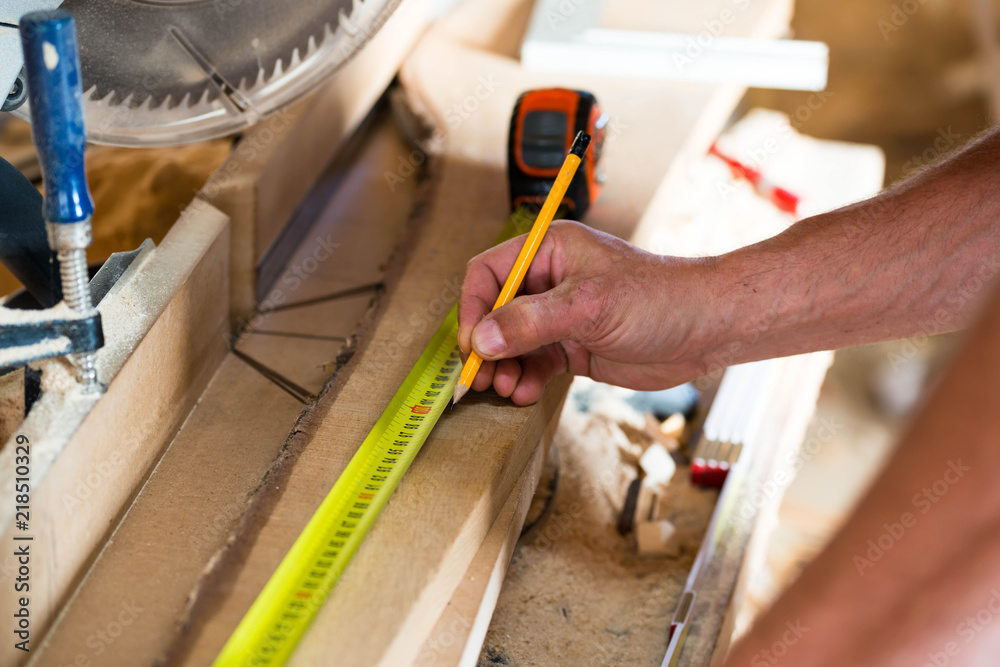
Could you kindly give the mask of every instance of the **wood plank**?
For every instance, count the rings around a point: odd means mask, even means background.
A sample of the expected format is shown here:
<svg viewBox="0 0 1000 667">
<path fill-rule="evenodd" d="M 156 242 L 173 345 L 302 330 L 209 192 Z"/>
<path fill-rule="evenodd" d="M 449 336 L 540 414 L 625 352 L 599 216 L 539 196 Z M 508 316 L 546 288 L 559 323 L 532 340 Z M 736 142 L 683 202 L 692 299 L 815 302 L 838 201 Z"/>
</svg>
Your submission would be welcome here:
<svg viewBox="0 0 1000 667">
<path fill-rule="evenodd" d="M 516 545 L 543 467 L 546 446 L 540 443 L 497 517 L 477 553 L 430 634 L 424 642 L 414 663 L 415 667 L 454 665 L 467 665 L 469 655 L 475 664 L 508 566 Z"/>
<path fill-rule="evenodd" d="M 185 610 L 186 601 L 211 557 L 222 548 L 242 513 L 247 496 L 259 485 L 273 460 L 278 457 L 303 403 L 231 353 L 223 365 L 99 557 L 48 637 L 39 658 L 47 664 L 71 664 L 80 654 L 92 663 L 116 665 L 151 664 L 169 647 Z M 287 329 L 311 338 L 257 334 L 267 345 L 266 360 L 301 352 L 304 341 L 320 341 L 336 347 L 323 358 L 335 359 L 348 347 L 360 320 L 366 318 L 379 291 L 367 287 L 341 299 L 329 293 L 332 263 L 345 271 L 355 268 L 374 271 L 375 280 L 380 282 L 383 269 L 410 216 L 416 184 L 411 183 L 386 197 L 382 174 L 407 148 L 387 113 L 381 113 L 351 169 L 350 187 L 337 191 L 302 244 L 281 281 L 286 297 L 276 309 L 251 318 L 250 331 Z M 145 610 L 114 643 L 102 647 L 92 636 L 100 619 L 112 623 L 123 599 Z M 307 294 L 320 295 L 311 305 L 293 306 Z M 323 248 L 327 260 L 318 262 L 315 249 Z M 332 372 L 332 368 L 320 380 L 318 388 Z"/>
<path fill-rule="evenodd" d="M 173 639 L 175 619 L 182 615 L 187 596 L 204 565 L 225 540 L 242 511 L 246 498 L 260 482 L 260 474 L 277 454 L 303 405 L 230 353 L 225 360 L 121 523 L 34 656 L 38 664 L 152 665 Z M 127 624 L 118 636 L 114 625 L 124 610 Z"/>
<path fill-rule="evenodd" d="M 207 573 L 187 624 L 191 631 L 171 657 L 175 661 L 207 662 L 217 653 L 347 462 L 410 367 L 455 295 L 448 288 L 459 281 L 466 259 L 489 243 L 507 215 L 504 169 L 507 124 L 514 99 L 523 89 L 556 83 L 593 89 L 621 124 L 612 134 L 607 153 L 613 183 L 594 215 L 600 225 L 625 234 L 631 231 L 668 165 L 672 164 L 713 105 L 723 110 L 711 118 L 718 128 L 740 92 L 737 88 L 673 84 L 637 87 L 630 83 L 526 75 L 511 57 L 530 8 L 528 1 L 462 3 L 427 33 L 399 74 L 413 107 L 438 130 L 435 137 L 443 152 L 432 168 L 433 193 L 419 234 L 408 243 L 409 262 L 386 296 L 378 322 L 362 338 L 357 352 L 301 426 L 225 551 Z M 491 398 L 475 401 L 443 419 L 302 643 L 293 661 L 297 664 L 323 664 L 333 649 L 349 664 L 407 664 L 412 662 L 507 498 L 530 451 L 558 401 L 550 391 L 539 405 L 521 409 Z M 648 160 L 650 136 L 662 138 L 665 146 Z M 448 63 L 451 76 L 440 76 L 442 63 Z M 565 391 L 562 380 L 551 391 Z M 706 147 L 711 133 L 702 132 Z"/>
<path fill-rule="evenodd" d="M 420 228 L 405 246 L 411 262 L 396 264 L 398 274 L 384 300 L 381 317 L 359 343 L 359 349 L 291 439 L 285 457 L 277 462 L 241 526 L 206 575 L 185 626 L 190 629 L 190 643 L 180 642 L 171 661 L 207 662 L 216 654 L 366 434 L 457 295 L 456 287 L 468 256 L 490 244 L 507 216 L 484 213 L 483 202 L 504 202 L 503 179 L 491 168 L 444 160 Z M 522 409 L 496 399 L 475 401 L 443 420 L 409 472 L 302 645 L 296 660 L 325 662 L 331 646 L 361 664 L 402 664 L 412 661 L 510 493 L 531 452 L 566 389 L 562 379 L 540 405 Z M 374 571 L 392 579 L 372 597 L 365 584 Z M 384 639 L 371 639 L 370 628 L 382 628 Z M 469 191 L 483 193 L 482 197 L 467 197 Z"/>
<path fill-rule="evenodd" d="M 409 0 L 400 6 L 366 46 L 326 84 L 305 101 L 275 114 L 245 133 L 227 160 L 198 195 L 230 216 L 233 227 L 231 297 L 233 323 L 250 316 L 258 300 L 258 265 L 282 233 L 296 209 L 330 162 L 367 115 L 393 78 L 401 62 L 427 24 L 430 12 L 428 0 Z M 299 245 L 300 237 L 286 246 L 293 248 Z M 287 232 L 302 234 L 305 228 Z M 279 258 L 279 265 L 288 258 Z"/>
<path fill-rule="evenodd" d="M 125 283 L 119 282 L 100 307 L 105 321 L 106 344 L 97 357 L 99 377 L 110 386 L 89 411 L 79 410 L 75 390 L 45 392 L 18 431 L 32 442 L 32 571 L 39 574 L 32 581 L 32 637 L 41 639 L 66 596 L 105 541 L 227 351 L 228 229 L 226 217 L 202 201 L 192 204 L 164 240 Z M 5 545 L 13 543 L 13 484 L 13 447 L 0 452 L 0 480 Z M 8 642 L 0 646 L 0 664 L 20 664 L 27 657 Z M 0 608 L 13 609 L 14 586 L 1 587 Z M 11 557 L 5 560 L 4 578 L 11 576 Z"/>
<path fill-rule="evenodd" d="M 559 421 L 560 409 L 555 413 L 529 462 L 503 507 L 464 576 L 430 634 L 425 641 L 414 664 L 418 667 L 440 666 L 473 667 L 476 663 L 497 602 L 505 575 L 516 548 L 545 464 Z"/>
</svg>

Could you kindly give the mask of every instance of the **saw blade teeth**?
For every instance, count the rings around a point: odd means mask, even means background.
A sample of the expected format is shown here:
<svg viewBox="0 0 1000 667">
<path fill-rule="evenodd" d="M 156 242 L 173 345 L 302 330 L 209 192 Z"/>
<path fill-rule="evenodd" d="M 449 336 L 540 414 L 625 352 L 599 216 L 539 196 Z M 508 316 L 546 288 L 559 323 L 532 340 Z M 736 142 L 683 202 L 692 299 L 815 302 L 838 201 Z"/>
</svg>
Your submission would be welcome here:
<svg viewBox="0 0 1000 667">
<path fill-rule="evenodd" d="M 151 111 L 163 106 L 170 110 L 170 103 L 172 99 L 172 95 L 168 93 L 166 96 L 159 100 L 155 100 L 152 96 L 147 96 L 140 106 L 144 111 Z"/>
<path fill-rule="evenodd" d="M 168 94 L 159 106 L 163 106 L 163 108 L 169 111 L 181 106 L 187 97 L 187 95 L 182 98 L 178 98 L 178 96 L 172 94 Z"/>
<path fill-rule="evenodd" d="M 106 94 L 103 98 L 100 94 L 97 85 L 91 85 L 90 88 L 86 89 L 83 94 L 83 99 L 87 100 L 91 102 L 102 102 Z"/>
<path fill-rule="evenodd" d="M 119 94 L 117 100 L 113 99 L 112 104 L 114 106 L 123 106 L 130 110 L 134 108 L 139 105 L 133 103 L 133 99 L 136 97 L 135 93 L 128 93 L 127 95 L 123 95 Z"/>
<path fill-rule="evenodd" d="M 266 82 L 266 75 L 265 71 L 262 67 L 258 72 L 257 78 L 251 90 L 255 90 L 259 88 L 264 86 Z"/>
<path fill-rule="evenodd" d="M 341 9 L 338 15 L 338 23 L 347 35 L 353 37 L 357 35 L 359 31 L 358 27 L 350 17 Z M 352 17 L 354 14 L 352 11 Z"/>
<path fill-rule="evenodd" d="M 190 124 L 190 128 L 231 124 L 228 114 L 217 114 L 222 107 L 228 111 L 228 101 L 220 98 L 228 94 L 249 101 L 249 107 L 288 97 L 278 93 L 286 78 L 300 87 L 316 78 L 305 70 L 316 65 L 327 76 L 349 59 L 400 0 L 300 0 L 302 19 L 277 18 L 272 0 L 240 0 L 247 10 L 220 17 L 211 3 L 183 1 L 64 0 L 64 6 L 77 16 L 88 106 L 95 106 L 107 121 L 107 136 L 127 136 L 130 142 L 141 134 L 137 129 L 152 128 L 155 136 L 165 136 L 157 128 L 201 115 L 206 121 Z M 228 85 L 226 94 L 218 89 L 209 71 L 202 80 L 194 68 L 196 64 L 178 48 L 176 36 L 165 32 L 171 25 L 186 35 Z M 134 27 L 124 45 L 109 43 L 105 34 L 109 25 Z M 270 33 L 277 19 L 279 31 Z M 257 42 L 251 49 L 247 38 Z M 220 34 L 222 24 L 229 30 Z M 128 118 L 135 109 L 136 118 Z M 148 112 L 149 118 L 138 117 Z"/>
<path fill-rule="evenodd" d="M 206 88 L 196 97 L 190 94 L 190 93 L 186 95 L 184 100 L 189 108 L 192 107 L 206 105 L 210 104 L 215 98 L 210 89 Z"/>
</svg>

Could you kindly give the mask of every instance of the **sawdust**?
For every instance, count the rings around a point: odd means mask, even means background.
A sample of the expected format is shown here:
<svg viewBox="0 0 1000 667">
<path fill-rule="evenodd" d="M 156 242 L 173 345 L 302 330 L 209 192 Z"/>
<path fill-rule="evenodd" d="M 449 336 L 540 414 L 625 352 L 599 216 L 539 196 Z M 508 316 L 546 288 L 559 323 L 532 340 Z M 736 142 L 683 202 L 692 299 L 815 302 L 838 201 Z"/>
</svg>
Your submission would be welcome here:
<svg viewBox="0 0 1000 667">
<path fill-rule="evenodd" d="M 74 369 L 70 362 L 64 357 L 46 359 L 32 364 L 42 372 L 41 389 L 43 393 L 66 394 L 78 386 Z"/>
<path fill-rule="evenodd" d="M 88 251 L 88 260 L 92 263 L 102 262 L 114 252 L 133 250 L 146 238 L 151 238 L 158 244 L 211 175 L 222 163 L 230 152 L 232 141 L 229 137 L 182 146 L 155 148 L 124 148 L 105 146 L 88 146 L 85 158 L 87 176 L 95 206 L 93 220 L 93 242 Z M 34 182 L 42 177 L 31 140 L 30 125 L 13 117 L 0 130 L 0 153 Z M 8 294 L 19 287 L 19 283 L 4 267 L 0 266 L 0 294 Z"/>
<path fill-rule="evenodd" d="M 24 369 L 20 368 L 0 376 L 0 450 L 23 422 L 25 409 L 24 384 Z"/>
<path fill-rule="evenodd" d="M 669 623 L 714 507 L 717 492 L 691 487 L 686 466 L 681 466 L 661 500 L 660 517 L 675 523 L 680 555 L 645 559 L 637 555 L 632 537 L 623 537 L 616 530 L 620 494 L 631 464 L 622 461 L 617 435 L 609 426 L 605 413 L 629 414 L 626 410 L 604 410 L 597 416 L 568 408 L 563 414 L 555 440 L 560 459 L 560 476 L 553 507 L 547 519 L 525 537 L 515 553 L 479 661 L 479 666 L 502 665 L 660 665 L 666 649 Z"/>
<path fill-rule="evenodd" d="M 219 139 L 177 147 L 136 149 L 101 146 L 90 147 L 86 154 L 88 180 L 95 203 L 95 212 L 92 220 L 94 239 L 88 254 L 90 261 L 102 261 L 114 252 L 134 249 L 148 237 L 159 243 L 210 176 L 228 155 L 232 144 L 231 139 Z"/>
<path fill-rule="evenodd" d="M 71 349 L 71 340 L 66 336 L 47 339 L 33 344 L 16 347 L 0 349 L 0 367 L 8 367 L 16 364 L 25 357 L 31 358 L 61 354 Z"/>
</svg>

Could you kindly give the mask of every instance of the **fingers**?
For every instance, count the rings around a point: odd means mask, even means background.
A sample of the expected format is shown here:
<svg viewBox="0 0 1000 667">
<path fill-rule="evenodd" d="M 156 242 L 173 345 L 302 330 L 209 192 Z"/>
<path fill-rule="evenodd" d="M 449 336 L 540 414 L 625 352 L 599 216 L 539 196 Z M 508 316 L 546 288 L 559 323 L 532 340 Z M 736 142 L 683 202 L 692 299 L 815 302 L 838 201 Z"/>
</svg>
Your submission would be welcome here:
<svg viewBox="0 0 1000 667">
<path fill-rule="evenodd" d="M 511 400 L 516 404 L 521 406 L 533 404 L 540 399 L 547 384 L 554 376 L 565 371 L 565 361 L 557 346 L 552 346 L 549 348 L 536 351 L 523 358 L 521 364 L 523 369 L 516 386 L 510 396 Z"/>
<path fill-rule="evenodd" d="M 509 398 L 515 390 L 522 375 L 522 369 L 521 365 L 517 360 L 509 359 L 504 359 L 496 363 L 496 370 L 494 374 L 493 383 L 495 389 L 498 395 L 505 398 Z"/>
<path fill-rule="evenodd" d="M 459 346 L 467 354 L 471 349 L 471 337 L 473 329 L 485 315 L 491 311 L 527 237 L 522 234 L 482 253 L 469 262 L 458 302 Z M 560 229 L 556 225 L 543 241 L 526 275 L 522 289 L 527 293 L 538 293 L 549 289 L 553 286 L 551 254 Z"/>
<path fill-rule="evenodd" d="M 586 337 L 600 317 L 602 307 L 598 300 L 588 298 L 586 293 L 589 289 L 582 289 L 580 284 L 567 282 L 541 294 L 518 297 L 507 305 L 489 314 L 474 328 L 471 339 L 473 349 L 484 359 L 497 359 L 521 356 L 546 345 L 566 340 L 578 340 Z"/>
<path fill-rule="evenodd" d="M 538 401 L 548 383 L 554 376 L 567 371 L 565 355 L 561 352 L 559 346 L 550 346 L 517 359 L 505 359 L 495 362 L 490 361 L 484 362 L 473 383 L 472 389 L 476 391 L 484 391 L 492 385 L 499 396 L 511 399 L 517 405 L 528 405 Z"/>
<path fill-rule="evenodd" d="M 496 367 L 496 363 L 492 361 L 484 361 L 474 379 L 471 389 L 478 391 L 483 391 L 489 388 L 493 381 L 494 373 Z"/>
<path fill-rule="evenodd" d="M 526 237 L 517 237 L 482 253 L 471 260 L 468 264 L 458 303 L 459 337 L 459 345 L 463 352 L 468 353 L 471 349 L 471 338 L 472 330 L 482 317 L 491 311 L 508 273 L 513 265 Z"/>
</svg>

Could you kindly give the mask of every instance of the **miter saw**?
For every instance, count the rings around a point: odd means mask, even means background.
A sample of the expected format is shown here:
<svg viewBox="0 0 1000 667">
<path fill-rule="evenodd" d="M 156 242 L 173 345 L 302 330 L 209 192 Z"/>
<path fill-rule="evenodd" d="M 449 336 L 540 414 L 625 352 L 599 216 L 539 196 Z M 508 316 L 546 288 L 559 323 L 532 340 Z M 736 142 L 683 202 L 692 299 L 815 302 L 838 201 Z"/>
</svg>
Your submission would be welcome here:
<svg viewBox="0 0 1000 667">
<path fill-rule="evenodd" d="M 0 310 L 0 373 L 36 359 L 70 354 L 75 358 L 78 378 L 84 386 L 99 391 L 94 352 L 103 345 L 102 322 L 96 305 L 134 259 L 153 245 L 148 240 L 138 251 L 114 254 L 91 281 L 85 253 L 91 238 L 91 202 L 83 166 L 84 141 L 129 146 L 181 144 L 230 134 L 248 127 L 304 96 L 348 61 L 381 26 L 401 0 L 300 0 L 292 6 L 269 0 L 4 0 L 0 4 L 0 85 L 2 110 L 32 121 L 34 138 L 45 177 L 45 204 L 33 185 L 0 158 L 0 259 L 27 288 L 21 296 L 7 299 Z"/>
<path fill-rule="evenodd" d="M 88 141 L 125 146 L 173 145 L 212 138 L 242 130 L 306 95 L 348 61 L 381 27 L 401 0 L 300 0 L 290 3 L 267 0 L 6 0 L 0 3 L 0 91 L 10 91 L 3 109 L 28 120 L 18 24 L 27 12 L 60 8 L 72 13 L 77 21 Z"/>
</svg>

